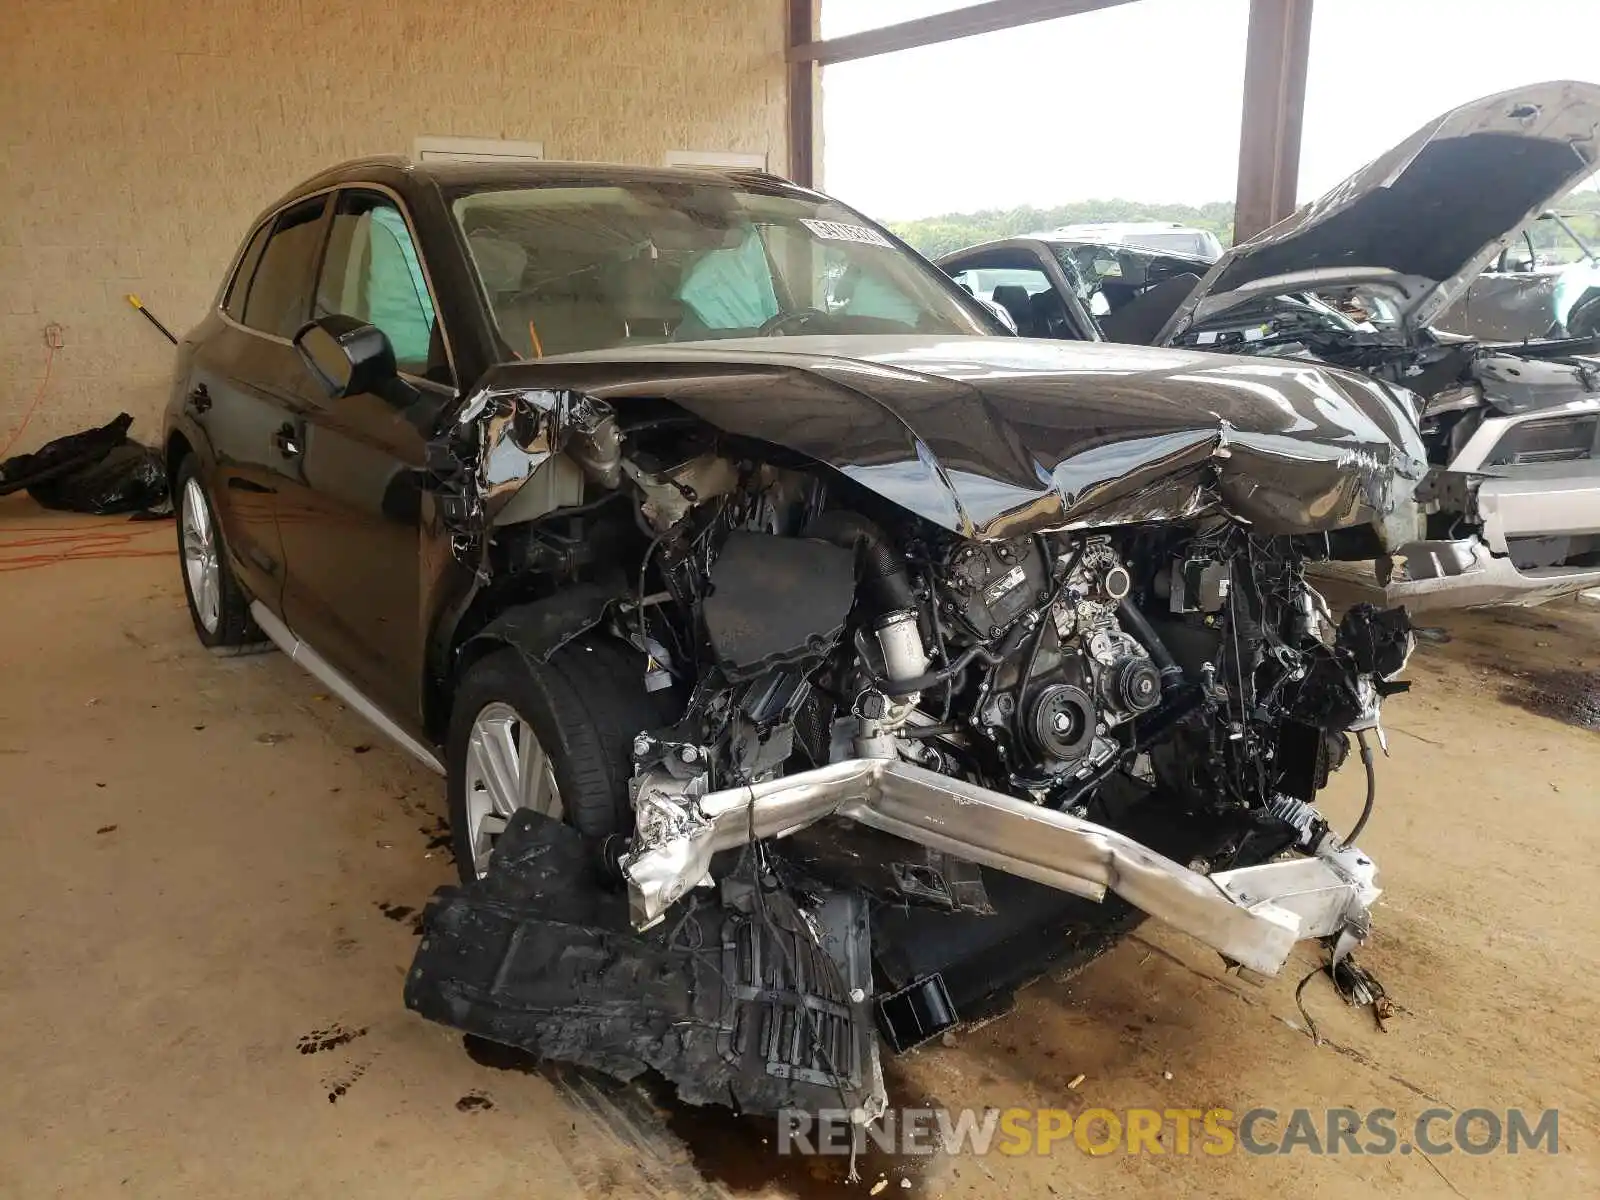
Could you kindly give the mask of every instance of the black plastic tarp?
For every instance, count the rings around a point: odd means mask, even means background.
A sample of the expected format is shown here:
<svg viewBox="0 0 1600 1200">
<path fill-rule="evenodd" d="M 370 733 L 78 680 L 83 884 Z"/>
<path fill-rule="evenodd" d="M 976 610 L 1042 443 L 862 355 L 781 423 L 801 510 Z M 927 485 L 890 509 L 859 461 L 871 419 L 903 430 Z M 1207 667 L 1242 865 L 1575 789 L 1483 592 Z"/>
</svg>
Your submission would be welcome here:
<svg viewBox="0 0 1600 1200">
<path fill-rule="evenodd" d="M 106 425 L 53 440 L 37 451 L 0 461 L 0 496 L 24 489 L 39 503 L 47 508 L 103 515 L 169 511 L 169 493 L 164 464 L 158 451 L 128 437 L 133 418 L 124 412 Z"/>
</svg>

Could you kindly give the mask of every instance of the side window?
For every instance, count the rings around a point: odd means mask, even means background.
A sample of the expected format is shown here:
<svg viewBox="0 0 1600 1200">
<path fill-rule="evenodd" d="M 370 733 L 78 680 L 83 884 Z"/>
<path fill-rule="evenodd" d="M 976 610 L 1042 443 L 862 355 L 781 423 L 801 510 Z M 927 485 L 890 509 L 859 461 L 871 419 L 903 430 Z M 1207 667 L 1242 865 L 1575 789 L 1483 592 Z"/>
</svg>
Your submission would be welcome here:
<svg viewBox="0 0 1600 1200">
<path fill-rule="evenodd" d="M 986 299 L 993 299 L 994 290 L 998 287 L 1020 288 L 1028 296 L 1051 290 L 1051 282 L 1041 268 L 980 267 L 965 269 L 958 277 L 958 281 L 971 288 L 976 296 Z"/>
<path fill-rule="evenodd" d="M 353 190 L 341 192 L 335 209 L 328 247 L 317 283 L 313 316 L 342 314 L 376 326 L 389 337 L 399 369 L 414 375 L 438 378 L 446 371 L 441 340 L 435 350 L 436 314 L 423 273 L 418 253 L 402 214 L 393 200 L 379 193 Z"/>
<path fill-rule="evenodd" d="M 254 233 L 240 258 L 238 268 L 230 284 L 223 306 L 225 312 L 236 321 L 242 320 L 246 295 L 271 229 L 272 222 L 264 222 Z"/>
<path fill-rule="evenodd" d="M 314 260 L 317 249 L 321 217 L 326 205 L 326 197 L 319 196 L 286 209 L 275 221 L 250 283 L 240 321 L 252 329 L 286 338 L 291 337 L 306 319 Z"/>
<path fill-rule="evenodd" d="M 968 289 L 978 298 L 997 305 L 1006 311 L 1019 332 L 1031 337 L 1034 320 L 1035 297 L 1053 291 L 1050 279 L 1040 267 L 1006 267 L 978 265 L 964 268 L 955 277 L 960 285 Z"/>
</svg>

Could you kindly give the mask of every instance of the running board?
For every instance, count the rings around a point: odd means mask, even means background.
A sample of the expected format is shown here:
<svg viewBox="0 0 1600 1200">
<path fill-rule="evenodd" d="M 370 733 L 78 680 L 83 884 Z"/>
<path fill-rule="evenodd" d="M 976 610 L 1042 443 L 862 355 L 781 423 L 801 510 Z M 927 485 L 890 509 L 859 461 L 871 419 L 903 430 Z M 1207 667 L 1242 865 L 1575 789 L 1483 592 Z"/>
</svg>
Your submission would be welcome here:
<svg viewBox="0 0 1600 1200">
<path fill-rule="evenodd" d="M 382 732 L 424 765 L 441 775 L 446 773 L 444 765 L 433 751 L 409 735 L 312 648 L 300 639 L 275 615 L 258 600 L 250 605 L 250 614 L 260 629 L 286 656 L 320 681 Z"/>
</svg>

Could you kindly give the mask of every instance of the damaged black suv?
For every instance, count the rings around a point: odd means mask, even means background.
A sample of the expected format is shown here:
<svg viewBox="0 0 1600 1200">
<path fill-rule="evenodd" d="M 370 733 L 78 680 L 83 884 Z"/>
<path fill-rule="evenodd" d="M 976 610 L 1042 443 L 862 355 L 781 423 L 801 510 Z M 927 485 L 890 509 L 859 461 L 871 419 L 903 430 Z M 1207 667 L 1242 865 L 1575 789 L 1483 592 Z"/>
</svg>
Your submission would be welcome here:
<svg viewBox="0 0 1600 1200">
<path fill-rule="evenodd" d="M 988 310 L 878 226 L 833 201 L 768 176 L 559 164 L 500 167 L 364 161 L 335 168 L 295 189 L 254 223 L 205 320 L 182 341 L 166 431 L 184 581 L 198 637 L 216 649 L 273 641 L 446 780 L 461 885 L 436 896 L 406 998 L 416 1011 L 487 1036 L 627 1076 L 654 1066 L 689 1098 L 757 1108 L 840 1102 L 867 1118 L 883 1107 L 878 1035 L 898 1050 L 994 1008 L 1047 964 L 1085 958 L 1152 913 L 1257 972 L 1276 972 L 1297 939 L 1322 938 L 1337 959 L 1365 937 L 1376 868 L 1312 806 L 1354 731 L 1363 739 L 1412 646 L 1406 615 L 1360 606 L 1336 619 L 1301 569 L 1357 531 L 1364 550 L 1413 536 L 1424 453 L 1410 408 L 1390 385 L 1330 368 L 1149 348 L 1007 337 Z"/>
</svg>

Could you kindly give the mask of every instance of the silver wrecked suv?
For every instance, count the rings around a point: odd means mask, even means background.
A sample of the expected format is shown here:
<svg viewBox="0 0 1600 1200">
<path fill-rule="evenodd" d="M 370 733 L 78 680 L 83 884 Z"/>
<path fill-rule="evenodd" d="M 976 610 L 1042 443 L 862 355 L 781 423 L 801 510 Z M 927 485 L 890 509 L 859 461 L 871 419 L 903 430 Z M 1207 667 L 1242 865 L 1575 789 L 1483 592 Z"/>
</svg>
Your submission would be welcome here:
<svg viewBox="0 0 1600 1200">
<path fill-rule="evenodd" d="M 997 302 L 1018 304 L 1032 336 L 1098 339 L 1327 363 L 1360 370 L 1382 384 L 1417 397 L 1431 472 L 1418 494 L 1426 519 L 1395 551 L 1372 554 L 1388 600 L 1418 608 L 1537 603 L 1600 584 L 1600 338 L 1491 342 L 1434 330 L 1549 204 L 1591 174 L 1600 155 L 1600 86 L 1554 81 L 1487 97 L 1446 113 L 1278 225 L 1231 249 L 1213 264 L 1191 256 L 1112 245 L 1086 269 L 1083 246 L 1052 234 L 970 247 L 939 260 L 953 276 L 999 266 L 1031 272 L 1039 286 L 1022 297 L 997 289 Z M 1367 298 L 1366 312 L 1353 317 L 1328 302 L 1355 294 Z"/>
</svg>

